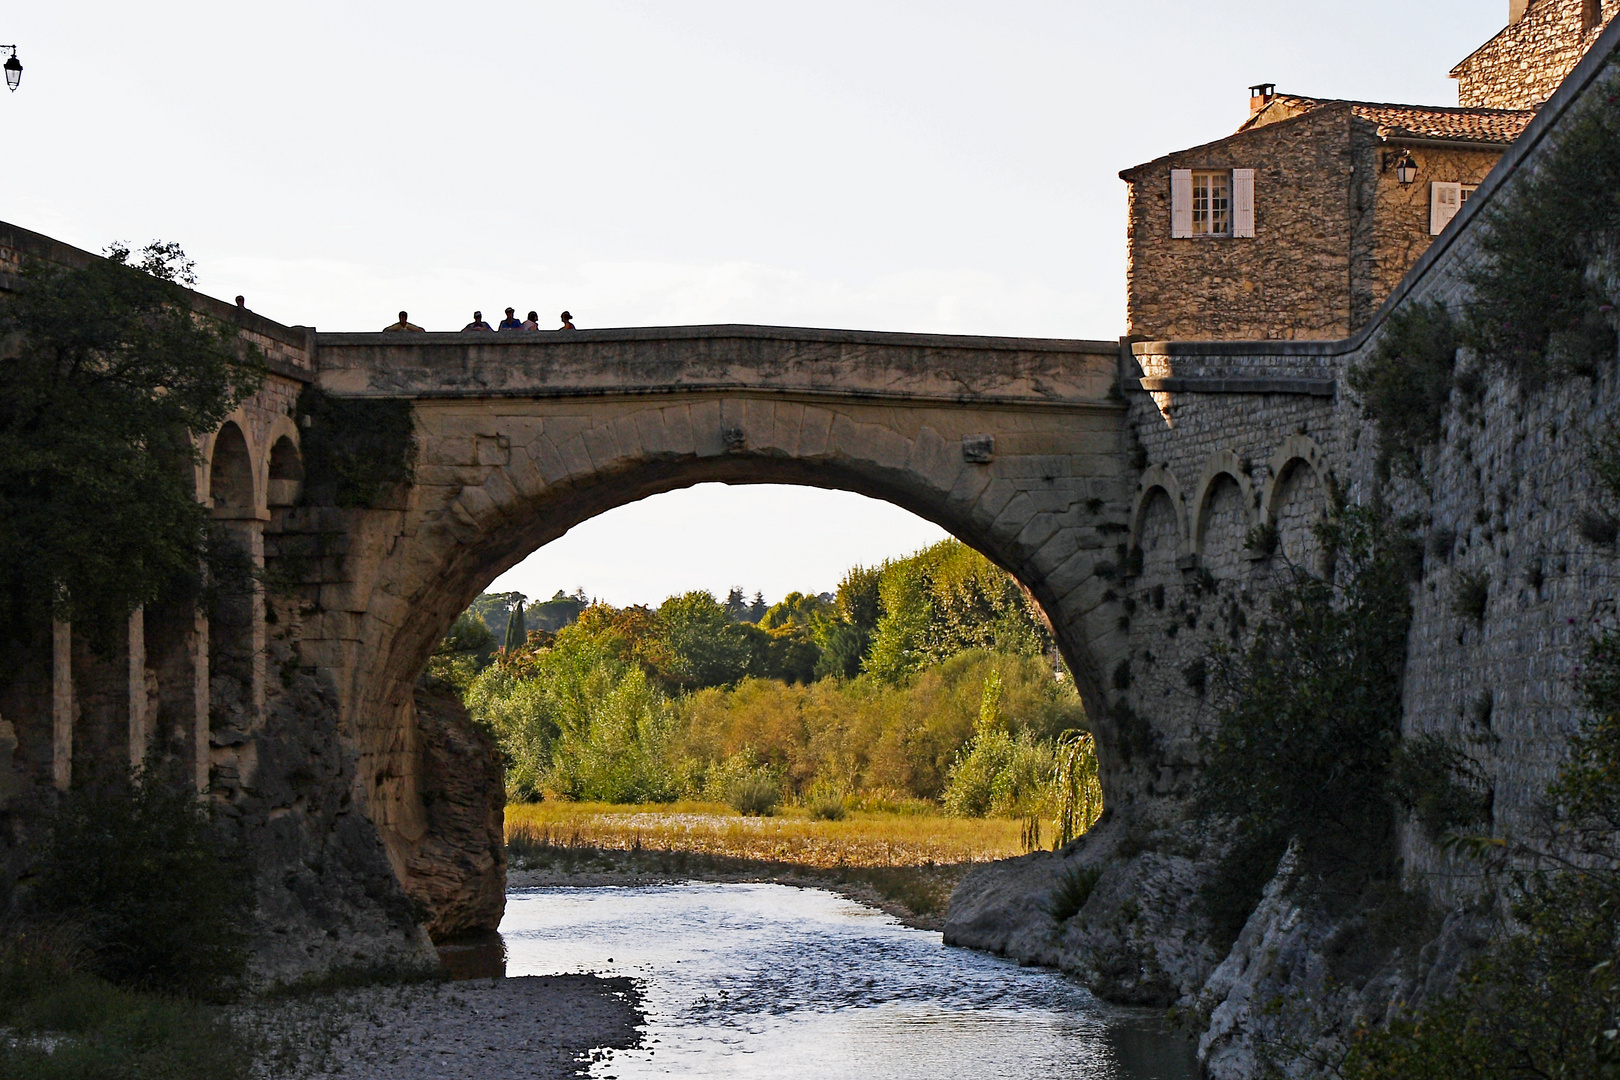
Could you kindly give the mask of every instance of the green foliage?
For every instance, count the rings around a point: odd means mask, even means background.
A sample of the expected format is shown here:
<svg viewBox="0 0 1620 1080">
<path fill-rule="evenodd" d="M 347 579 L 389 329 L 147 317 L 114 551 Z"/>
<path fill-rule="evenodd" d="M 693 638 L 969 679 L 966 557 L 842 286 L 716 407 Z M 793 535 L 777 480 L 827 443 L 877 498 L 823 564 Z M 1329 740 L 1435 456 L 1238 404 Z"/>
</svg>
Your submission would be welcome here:
<svg viewBox="0 0 1620 1080">
<path fill-rule="evenodd" d="M 1616 307 L 1620 302 L 1620 198 L 1620 81 L 1611 69 L 1559 134 L 1557 146 L 1533 173 L 1521 177 L 1510 198 L 1496 200 L 1487 211 L 1479 245 L 1488 258 L 1468 277 L 1475 293 L 1468 311 L 1466 337 L 1484 359 L 1502 364 L 1530 387 L 1562 374 L 1593 374 L 1600 364 L 1613 364 L 1617 354 Z"/>
<path fill-rule="evenodd" d="M 559 590 L 550 600 L 529 605 L 526 610 L 526 623 L 528 631 L 541 630 L 554 634 L 574 622 L 590 601 L 582 591 L 570 596 Z M 522 594 L 507 594 L 516 596 L 520 602 L 523 598 Z"/>
<path fill-rule="evenodd" d="M 1556 813 L 1545 836 L 1535 841 L 1479 841 L 1473 848 L 1495 853 L 1511 842 L 1521 868 L 1497 879 L 1513 899 L 1514 927 L 1467 968 L 1449 995 L 1380 1029 L 1360 1031 L 1339 1073 L 1348 1080 L 1463 1079 L 1509 1076 L 1620 1078 L 1620 850 L 1615 841 L 1620 832 L 1620 632 L 1611 628 L 1597 635 L 1589 645 L 1579 682 L 1589 708 L 1571 742 L 1571 755 L 1547 793 Z"/>
<path fill-rule="evenodd" d="M 1335 553 L 1331 580 L 1296 571 L 1292 583 L 1274 593 L 1270 617 L 1258 627 L 1251 645 L 1241 652 L 1217 652 L 1211 659 L 1211 680 L 1219 708 L 1216 725 L 1201 738 L 1205 764 L 1198 787 L 1202 809 L 1228 816 L 1236 828 L 1232 849 L 1203 896 L 1221 937 L 1234 938 L 1291 839 L 1299 840 L 1301 871 L 1338 893 L 1358 890 L 1367 877 L 1387 873 L 1393 852 L 1394 805 L 1385 794 L 1388 771 L 1400 733 L 1402 676 L 1410 612 L 1411 540 L 1377 509 L 1348 508 L 1322 526 L 1323 548 Z"/>
<path fill-rule="evenodd" d="M 84 929 L 95 972 L 119 984 L 201 997 L 218 996 L 234 988 L 246 963 L 244 924 L 252 905 L 251 880 L 237 850 L 225 841 L 207 808 L 182 779 L 147 772 L 124 784 L 75 790 L 65 795 L 49 823 L 49 839 L 39 853 L 30 899 L 31 910 L 42 920 L 65 920 Z"/>
<path fill-rule="evenodd" d="M 782 779 L 771 767 L 756 764 L 754 754 L 746 749 L 733 755 L 710 770 L 703 790 L 705 797 L 712 801 L 724 802 L 746 816 L 770 816 L 783 800 Z"/>
<path fill-rule="evenodd" d="M 1442 425 L 1454 384 L 1459 335 L 1445 304 L 1436 301 L 1402 307 L 1389 318 L 1375 352 L 1349 373 L 1349 383 L 1361 400 L 1363 416 L 1378 423 L 1380 466 L 1412 477 L 1418 471 L 1421 449 L 1442 437 Z"/>
<path fill-rule="evenodd" d="M 670 654 L 670 662 L 663 674 L 676 686 L 690 688 L 725 685 L 734 683 L 750 674 L 750 669 L 758 667 L 767 637 L 753 623 L 732 621 L 724 607 L 709 592 L 695 591 L 665 600 L 658 610 L 658 622 Z"/>
<path fill-rule="evenodd" d="M 1104 870 L 1102 866 L 1084 866 L 1072 865 L 1060 876 L 1048 903 L 1048 912 L 1054 922 L 1060 926 L 1079 913 L 1091 895 Z"/>
<path fill-rule="evenodd" d="M 1514 911 L 1521 930 L 1496 944 L 1468 970 L 1452 993 L 1418 1015 L 1395 1020 L 1387 1029 L 1362 1032 L 1352 1045 L 1340 1074 L 1348 1080 L 1492 1080 L 1504 1076 L 1620 1078 L 1620 968 L 1615 946 L 1617 893 L 1611 878 L 1577 874 L 1532 879 Z"/>
<path fill-rule="evenodd" d="M 1088 732 L 1071 730 L 1063 733 L 1056 742 L 1055 759 L 1051 784 L 1052 817 L 1055 828 L 1054 848 L 1062 848 L 1084 833 L 1101 816 L 1104 806 L 1094 740 Z"/>
<path fill-rule="evenodd" d="M 1397 748 L 1390 767 L 1391 790 L 1399 802 L 1424 829 L 1431 839 L 1439 840 L 1452 833 L 1481 826 L 1488 827 L 1492 818 L 1493 792 L 1484 773 L 1477 763 L 1458 747 L 1436 736 L 1428 735 L 1404 740 Z"/>
<path fill-rule="evenodd" d="M 305 501 L 312 504 L 374 509 L 392 488 L 413 480 L 417 449 L 412 402 L 402 399 L 346 399 L 333 397 L 311 384 L 301 392 L 296 409 L 303 429 L 302 448 L 305 471 Z"/>
<path fill-rule="evenodd" d="M 917 670 L 967 649 L 984 648 L 1006 653 L 1038 654 L 1050 648 L 1050 639 L 1036 608 L 1011 577 L 978 552 L 950 538 L 905 559 L 886 563 L 879 569 L 878 596 L 881 611 L 863 669 L 888 682 L 898 682 Z"/>
<path fill-rule="evenodd" d="M 0 946 L 0 1022 L 7 1034 L 0 1048 L 0 1080 L 127 1080 L 147 1077 L 168 1080 L 244 1080 L 251 1075 L 254 1048 L 216 1010 L 185 1000 L 122 988 L 79 969 L 84 952 L 61 927 L 9 927 Z"/>
<path fill-rule="evenodd" d="M 1000 672 L 992 667 L 985 675 L 973 740 L 962 750 L 952 768 L 942 802 L 948 813 L 964 816 L 1035 816 L 1045 795 L 1054 764 L 1051 744 L 1035 740 L 1027 730 L 1012 736 L 1002 723 L 1001 702 L 1004 686 Z"/>
<path fill-rule="evenodd" d="M 41 622 L 52 609 L 88 627 L 121 625 L 128 612 L 165 594 L 197 594 L 210 517 L 194 493 L 192 466 L 199 461 L 192 435 L 213 432 L 262 379 L 262 365 L 231 330 L 193 313 L 191 296 L 178 282 L 190 282 L 190 264 L 176 245 L 152 244 L 135 267 L 123 247 L 81 269 L 24 263 L 12 293 L 0 294 L 0 341 L 5 342 L 0 381 L 0 604 L 9 623 Z"/>
<path fill-rule="evenodd" d="M 466 695 L 474 677 L 490 663 L 495 645 L 495 638 L 483 620 L 468 610 L 460 615 L 436 648 L 429 661 L 427 673 L 454 686 L 460 694 Z"/>
</svg>

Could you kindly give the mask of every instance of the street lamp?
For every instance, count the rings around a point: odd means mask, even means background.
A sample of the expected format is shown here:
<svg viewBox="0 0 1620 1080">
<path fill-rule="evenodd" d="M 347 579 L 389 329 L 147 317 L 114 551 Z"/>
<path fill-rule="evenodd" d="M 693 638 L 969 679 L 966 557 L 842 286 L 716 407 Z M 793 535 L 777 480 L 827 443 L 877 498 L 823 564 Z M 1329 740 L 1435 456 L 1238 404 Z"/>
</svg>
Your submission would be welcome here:
<svg viewBox="0 0 1620 1080">
<path fill-rule="evenodd" d="M 14 91 L 18 88 L 23 68 L 17 57 L 17 47 L 13 45 L 0 46 L 0 51 L 9 52 L 9 57 L 2 66 L 4 70 L 6 83 L 10 91 Z"/>
</svg>

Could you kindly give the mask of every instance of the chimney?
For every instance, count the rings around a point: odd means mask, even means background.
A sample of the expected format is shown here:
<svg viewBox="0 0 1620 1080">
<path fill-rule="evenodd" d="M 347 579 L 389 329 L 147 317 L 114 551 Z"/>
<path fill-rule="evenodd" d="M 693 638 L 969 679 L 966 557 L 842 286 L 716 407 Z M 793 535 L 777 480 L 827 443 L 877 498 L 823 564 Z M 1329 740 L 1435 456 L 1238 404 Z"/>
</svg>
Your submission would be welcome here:
<svg viewBox="0 0 1620 1080">
<path fill-rule="evenodd" d="M 1275 96 L 1275 83 L 1262 83 L 1250 86 L 1251 95 L 1250 100 L 1250 111 L 1251 117 L 1271 102 Z M 1520 0 L 1509 0 L 1516 3 Z"/>
<path fill-rule="evenodd" d="M 1508 0 L 1508 24 L 1513 25 L 1521 20 L 1532 0 Z"/>
</svg>

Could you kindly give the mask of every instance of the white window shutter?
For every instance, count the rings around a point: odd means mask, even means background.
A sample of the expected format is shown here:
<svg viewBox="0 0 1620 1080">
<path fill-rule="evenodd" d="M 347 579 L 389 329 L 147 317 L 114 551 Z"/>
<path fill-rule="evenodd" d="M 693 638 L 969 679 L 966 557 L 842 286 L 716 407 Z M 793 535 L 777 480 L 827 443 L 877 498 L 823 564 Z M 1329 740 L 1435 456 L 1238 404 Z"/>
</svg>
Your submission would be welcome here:
<svg viewBox="0 0 1620 1080">
<path fill-rule="evenodd" d="M 1255 234 L 1254 191 L 1254 169 L 1233 169 L 1232 174 L 1233 208 L 1233 237 L 1238 238 L 1253 238 Z"/>
<path fill-rule="evenodd" d="M 1438 235 L 1458 212 L 1461 205 L 1461 184 L 1454 182 L 1431 182 L 1430 235 Z"/>
<path fill-rule="evenodd" d="M 1192 237 L 1192 171 L 1185 169 L 1171 169 L 1171 216 L 1172 238 Z"/>
</svg>

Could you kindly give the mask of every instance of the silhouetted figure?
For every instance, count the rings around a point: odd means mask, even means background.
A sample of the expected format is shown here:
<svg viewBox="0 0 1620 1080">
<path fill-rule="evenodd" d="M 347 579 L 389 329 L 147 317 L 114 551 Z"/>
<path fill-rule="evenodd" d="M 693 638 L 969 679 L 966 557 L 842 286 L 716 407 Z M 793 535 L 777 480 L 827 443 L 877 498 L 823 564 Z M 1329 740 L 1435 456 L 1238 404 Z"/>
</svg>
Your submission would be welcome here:
<svg viewBox="0 0 1620 1080">
<path fill-rule="evenodd" d="M 528 314 L 526 319 L 521 325 L 521 329 L 527 331 L 536 331 L 540 330 L 537 312 L 531 310 Z"/>
<path fill-rule="evenodd" d="M 399 317 L 398 322 L 384 328 L 384 332 L 403 332 L 408 331 L 423 332 L 423 328 L 408 321 L 408 313 L 402 310 L 398 313 Z"/>
<path fill-rule="evenodd" d="M 571 313 L 565 310 L 560 315 L 562 326 L 558 329 L 571 331 L 576 329 L 573 323 Z"/>
<path fill-rule="evenodd" d="M 463 327 L 463 332 L 472 331 L 479 331 L 494 332 L 494 328 L 484 321 L 481 311 L 475 311 L 473 314 L 473 321 Z"/>
<path fill-rule="evenodd" d="M 515 309 L 510 306 L 504 310 L 506 318 L 501 321 L 498 325 L 498 330 L 503 331 L 516 330 L 521 329 L 522 325 L 521 321 L 516 318 L 514 313 Z"/>
<path fill-rule="evenodd" d="M 245 305 L 245 297 L 242 295 L 237 295 L 235 299 L 238 309 L 246 310 Z"/>
</svg>

